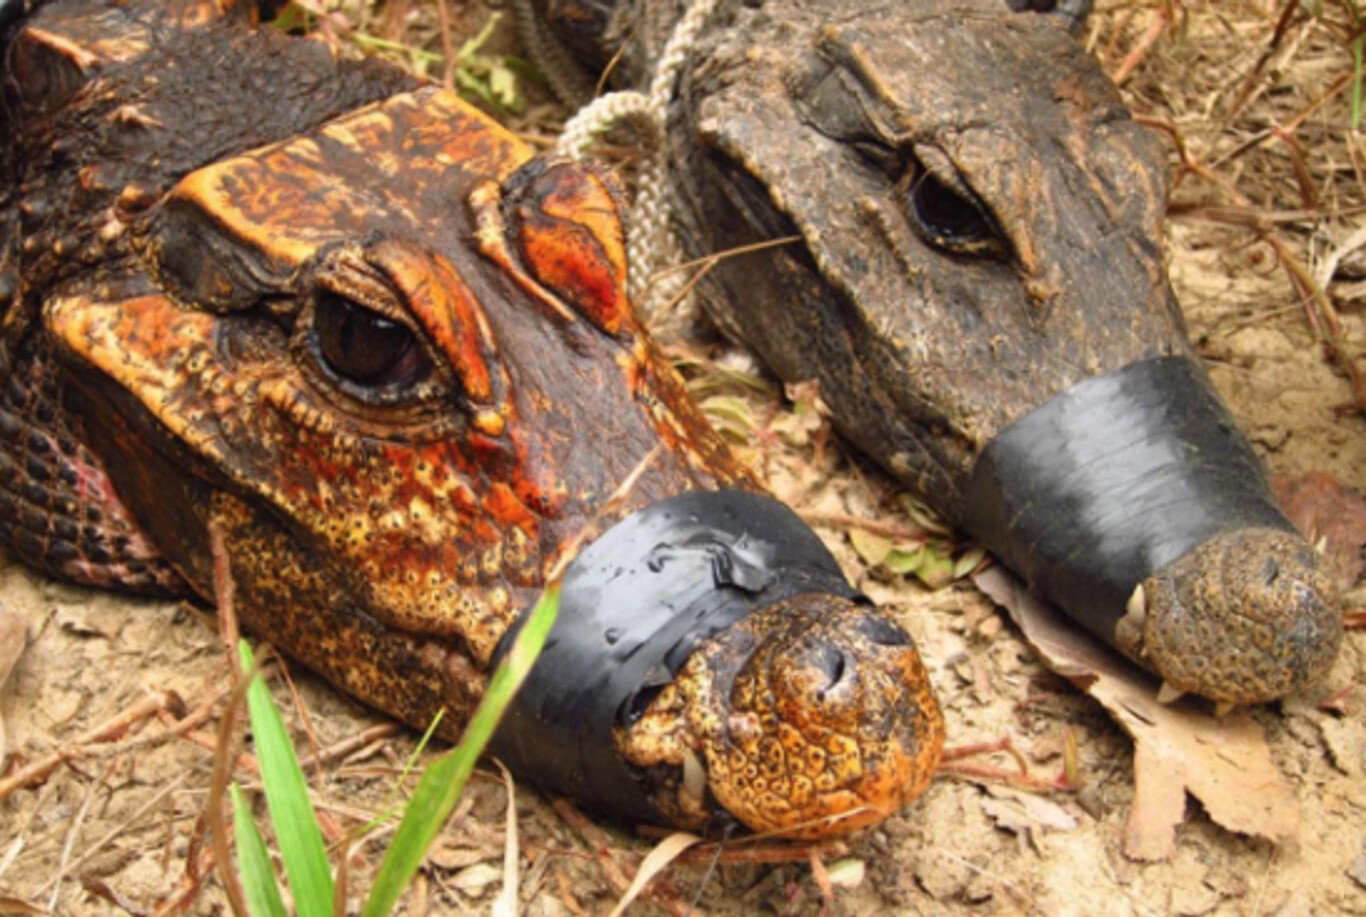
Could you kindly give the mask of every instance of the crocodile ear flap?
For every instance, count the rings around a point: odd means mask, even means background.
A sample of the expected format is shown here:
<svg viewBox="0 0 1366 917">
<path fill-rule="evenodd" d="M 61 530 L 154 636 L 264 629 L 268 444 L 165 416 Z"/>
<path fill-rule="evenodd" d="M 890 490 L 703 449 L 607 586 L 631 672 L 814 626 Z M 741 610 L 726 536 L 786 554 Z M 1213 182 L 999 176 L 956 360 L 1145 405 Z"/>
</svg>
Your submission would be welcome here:
<svg viewBox="0 0 1366 917">
<path fill-rule="evenodd" d="M 71 4 L 49 10 L 38 8 L 32 21 L 21 28 L 8 53 L 7 74 L 22 104 L 40 113 L 52 113 L 71 100 L 91 79 L 102 65 L 132 60 L 148 52 L 163 38 L 149 23 L 145 10 L 131 4 L 113 4 L 101 9 L 86 9 L 96 4 Z M 227 18 L 254 19 L 257 10 L 250 0 L 181 0 L 158 12 L 159 26 L 167 19 L 175 19 L 182 28 L 201 26 Z M 21 15 L 25 3 L 0 1 L 0 22 Z"/>
<path fill-rule="evenodd" d="M 100 58 L 80 43 L 61 33 L 36 27 L 27 27 L 19 33 L 10 51 L 8 66 L 10 80 L 22 105 L 42 114 L 54 112 L 72 99 L 89 80 Z"/>
<path fill-rule="evenodd" d="M 179 301 L 217 313 L 227 313 L 251 307 L 267 295 L 283 290 L 294 270 L 282 254 L 269 254 L 235 236 L 213 211 L 220 199 L 212 195 L 198 198 L 174 191 L 154 217 L 142 248 L 159 286 Z"/>
<path fill-rule="evenodd" d="M 627 262 L 623 228 L 615 181 L 607 170 L 576 162 L 533 162 L 510 178 L 504 189 L 504 218 L 511 238 L 528 272 L 541 284 L 606 333 L 615 336 L 634 322 L 626 290 Z"/>
</svg>

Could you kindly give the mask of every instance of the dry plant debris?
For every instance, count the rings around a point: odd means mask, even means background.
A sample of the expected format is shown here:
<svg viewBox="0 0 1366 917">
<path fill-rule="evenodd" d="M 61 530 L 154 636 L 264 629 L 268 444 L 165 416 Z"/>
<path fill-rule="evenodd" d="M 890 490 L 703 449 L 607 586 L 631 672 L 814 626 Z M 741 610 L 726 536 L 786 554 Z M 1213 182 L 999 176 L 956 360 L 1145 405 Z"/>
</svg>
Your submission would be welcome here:
<svg viewBox="0 0 1366 917">
<path fill-rule="evenodd" d="M 0 604 L 0 702 L 10 695 L 8 684 L 12 673 L 22 655 L 27 643 L 27 621 Z M 8 750 L 3 709 L 0 707 L 0 773 L 3 773 L 8 755 Z"/>
<path fill-rule="evenodd" d="M 1366 819 L 1366 706 L 1361 700 L 1366 631 L 1349 632 L 1341 682 L 1328 695 L 1253 713 L 1280 774 L 1295 789 L 1301 813 L 1298 844 L 1280 845 L 1234 835 L 1193 810 L 1166 862 L 1139 865 L 1123 856 L 1136 761 L 1129 741 L 1086 695 L 1043 669 L 1019 636 L 974 589 L 959 582 L 934 592 L 887 564 L 865 532 L 903 549 L 943 537 L 876 471 L 849 454 L 820 418 L 817 392 L 783 392 L 744 356 L 679 322 L 665 344 L 683 360 L 693 391 L 711 406 L 774 488 L 819 529 L 862 590 L 897 611 L 930 662 L 956 744 L 987 743 L 1007 733 L 1035 775 L 1063 773 L 1072 792 L 1047 795 L 991 784 L 985 776 L 937 781 L 919 804 L 841 850 L 819 852 L 825 880 L 806 849 L 770 844 L 695 845 L 654 878 L 630 912 L 781 913 L 1135 913 L 1229 914 L 1362 913 L 1366 872 L 1362 826 Z M 1111 72 L 1124 76 L 1127 102 L 1173 142 L 1174 191 L 1168 240 L 1173 281 L 1216 383 L 1275 472 L 1298 477 L 1321 469 L 1358 494 L 1366 487 L 1366 428 L 1347 374 L 1361 369 L 1366 331 L 1366 159 L 1352 120 L 1353 40 L 1362 30 L 1347 0 L 1100 0 L 1087 41 Z M 223 913 L 202 812 L 228 679 L 213 620 L 173 604 L 128 601 L 45 582 L 0 557 L 0 602 L 23 621 L 32 641 L 0 701 L 9 731 L 8 781 L 57 757 L 47 775 L 0 800 L 0 910 L 72 914 Z M 559 811 L 528 786 L 511 796 L 499 777 L 477 780 L 405 903 L 410 914 L 489 909 L 502 892 L 508 854 L 520 859 L 515 910 L 534 917 L 608 912 L 659 839 Z M 274 678 L 279 706 L 307 710 L 314 740 L 295 713 L 296 744 L 321 748 L 305 764 L 317 801 L 341 836 L 385 809 L 414 737 L 358 707 L 305 673 L 297 672 L 299 706 Z M 480 31 L 490 9 L 480 0 L 309 0 L 324 39 L 418 65 L 444 81 L 452 51 Z M 82 743 L 144 701 L 149 688 L 185 697 L 190 712 L 162 711 L 119 740 Z M 553 142 L 554 124 L 565 115 L 522 79 L 529 108 L 514 121 L 535 142 Z M 353 888 L 374 869 L 377 847 L 363 844 L 346 859 Z M 507 30 L 480 50 L 501 59 L 517 53 Z M 238 756 L 236 777 L 250 781 L 252 760 Z M 505 824 L 510 807 L 517 813 L 515 847 Z M 1352 612 L 1366 625 L 1365 595 Z"/>
<path fill-rule="evenodd" d="M 1363 569 L 1362 548 L 1366 543 L 1366 499 L 1331 474 L 1320 471 L 1297 477 L 1280 476 L 1272 480 L 1273 488 L 1288 517 L 1333 563 L 1344 588 L 1350 588 L 1357 580 Z"/>
<path fill-rule="evenodd" d="M 1246 710 L 1237 710 L 1221 718 L 1199 708 L 1194 700 L 1165 705 L 1158 700 L 1155 681 L 1068 623 L 1057 611 L 1033 598 L 1015 578 L 998 566 L 975 575 L 974 583 L 1008 612 L 1028 642 L 1050 667 L 1098 701 L 1134 740 L 1134 798 L 1125 828 L 1124 852 L 1134 859 L 1148 861 L 1169 859 L 1176 850 L 1176 827 L 1186 819 L 1186 793 L 1199 800 L 1210 817 L 1225 828 L 1278 843 L 1294 840 L 1298 832 L 1299 810 L 1292 787 L 1273 762 L 1261 728 Z"/>
</svg>

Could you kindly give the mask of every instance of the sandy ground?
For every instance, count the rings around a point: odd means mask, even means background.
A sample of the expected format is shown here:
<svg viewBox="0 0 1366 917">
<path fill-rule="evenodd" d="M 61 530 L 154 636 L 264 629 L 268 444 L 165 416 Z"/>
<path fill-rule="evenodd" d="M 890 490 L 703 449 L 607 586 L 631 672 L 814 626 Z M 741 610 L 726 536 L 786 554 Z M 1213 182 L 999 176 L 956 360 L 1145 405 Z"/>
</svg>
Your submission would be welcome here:
<svg viewBox="0 0 1366 917">
<path fill-rule="evenodd" d="M 820 527 L 852 579 L 898 613 L 918 641 L 942 699 L 953 745 L 1012 736 L 1035 775 L 1051 779 L 1062 772 L 1065 748 L 1075 743 L 1080 793 L 1036 794 L 985 781 L 937 780 L 921 800 L 877 829 L 818 856 L 837 875 L 863 877 L 835 890 L 835 913 L 1260 914 L 1366 913 L 1366 699 L 1360 691 L 1366 632 L 1353 631 L 1329 686 L 1348 690 L 1332 710 L 1319 706 L 1327 690 L 1254 713 L 1302 808 L 1298 840 L 1276 846 L 1219 829 L 1192 801 L 1172 859 L 1151 865 L 1131 862 L 1119 851 L 1133 783 L 1131 743 L 1095 703 L 1043 668 L 1003 616 L 965 583 L 936 591 L 864 565 L 843 525 Z M 1346 358 L 1362 366 L 1366 257 L 1344 245 L 1361 226 L 1363 154 L 1343 91 L 1305 119 L 1297 116 L 1351 68 L 1351 57 L 1334 30 L 1321 24 L 1292 27 L 1259 72 L 1253 68 L 1272 37 L 1281 2 L 1185 3 L 1189 16 L 1138 63 L 1126 91 L 1136 111 L 1179 132 L 1191 157 L 1209 165 L 1228 188 L 1183 172 L 1170 227 L 1171 275 L 1216 382 L 1274 472 L 1292 475 L 1323 469 L 1358 491 L 1366 490 L 1366 425 L 1342 374 L 1325 357 L 1271 244 L 1248 227 L 1254 216 L 1312 273 L 1335 262 L 1327 284 Z M 226 671 L 211 617 L 184 605 L 128 601 L 44 580 L 0 558 L 0 607 L 25 622 L 29 644 L 0 700 L 12 771 L 62 750 L 67 759 L 43 782 L 0 800 L 0 914 L 18 898 L 52 914 L 153 913 L 178 903 L 194 914 L 224 913 L 227 907 L 207 869 L 201 831 L 215 720 L 174 738 L 156 720 L 111 742 L 87 742 L 84 732 L 162 692 L 174 692 L 190 709 L 218 695 Z M 518 787 L 519 898 L 528 914 L 604 913 L 652 841 L 612 825 L 586 826 L 527 787 Z M 291 714 L 303 748 L 336 752 L 310 772 L 328 832 L 336 838 L 381 810 L 414 739 L 297 670 L 299 704 Z M 906 526 L 901 496 L 878 474 L 800 427 L 777 397 L 747 396 L 755 418 L 779 409 L 761 443 L 747 447 L 778 492 L 811 516 L 855 515 Z M 406 901 L 407 913 L 487 910 L 502 881 L 507 793 L 499 777 L 478 778 Z M 707 878 L 704 859 L 675 864 L 657 887 L 656 903 L 676 913 L 695 898 L 702 912 L 816 913 L 823 898 L 801 851 L 796 864 L 726 862 Z M 1113 73 L 1149 31 L 1164 3 L 1104 4 L 1090 40 Z M 378 860 L 379 842 L 359 847 L 352 868 L 363 876 Z M 1366 588 L 1348 590 L 1349 609 L 1366 607 Z M 1342 21 L 1346 6 L 1325 2 L 1327 12 Z M 253 773 L 243 766 L 237 778 L 253 787 Z"/>
</svg>

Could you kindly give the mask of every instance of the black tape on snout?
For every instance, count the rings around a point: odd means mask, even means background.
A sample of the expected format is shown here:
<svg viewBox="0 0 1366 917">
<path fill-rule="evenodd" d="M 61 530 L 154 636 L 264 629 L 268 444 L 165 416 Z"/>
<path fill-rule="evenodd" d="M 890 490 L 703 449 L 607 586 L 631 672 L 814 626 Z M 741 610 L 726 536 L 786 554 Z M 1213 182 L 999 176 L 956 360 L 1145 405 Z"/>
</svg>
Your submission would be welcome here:
<svg viewBox="0 0 1366 917">
<path fill-rule="evenodd" d="M 620 758 L 613 744 L 612 729 L 642 709 L 654 690 L 669 682 L 697 644 L 754 611 L 791 596 L 812 592 L 860 600 L 819 538 L 791 510 L 768 496 L 737 490 L 686 493 L 652 505 L 619 522 L 582 551 L 565 573 L 558 617 L 542 653 L 493 738 L 489 750 L 521 776 L 628 820 L 662 821 L 651 802 L 641 773 Z M 495 656 L 501 658 L 517 628 L 511 630 Z"/>
<path fill-rule="evenodd" d="M 1258 526 L 1294 531 L 1275 503 L 1258 459 L 1213 390 L 1203 370 L 1187 357 L 1162 357 L 1143 361 L 1079 384 L 1021 418 L 998 435 L 981 454 L 968 481 L 962 526 L 1027 581 L 1032 591 L 1055 604 L 1111 645 L 1115 628 L 1134 589 L 1150 575 L 1221 533 Z"/>
<path fill-rule="evenodd" d="M 24 3 L 20 0 L 0 0 L 0 30 L 18 19 L 24 13 Z"/>
</svg>

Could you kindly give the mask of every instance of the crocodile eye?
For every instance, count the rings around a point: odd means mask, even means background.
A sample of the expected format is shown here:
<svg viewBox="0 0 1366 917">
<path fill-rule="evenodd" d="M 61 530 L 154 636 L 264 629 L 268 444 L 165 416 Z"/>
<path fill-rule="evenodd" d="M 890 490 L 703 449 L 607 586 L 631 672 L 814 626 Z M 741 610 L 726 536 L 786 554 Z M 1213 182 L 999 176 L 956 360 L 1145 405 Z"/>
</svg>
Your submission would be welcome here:
<svg viewBox="0 0 1366 917">
<path fill-rule="evenodd" d="M 314 303 L 313 326 L 318 354 L 328 370 L 341 379 L 369 389 L 409 386 L 427 377 L 432 371 L 431 362 L 413 333 L 406 327 L 335 293 L 321 290 Z"/>
<path fill-rule="evenodd" d="M 909 214 L 913 223 L 925 241 L 937 247 L 957 254 L 974 255 L 998 254 L 1001 248 L 998 238 L 990 222 L 975 202 L 939 179 L 926 169 L 919 167 L 913 173 L 907 193 Z"/>
</svg>

